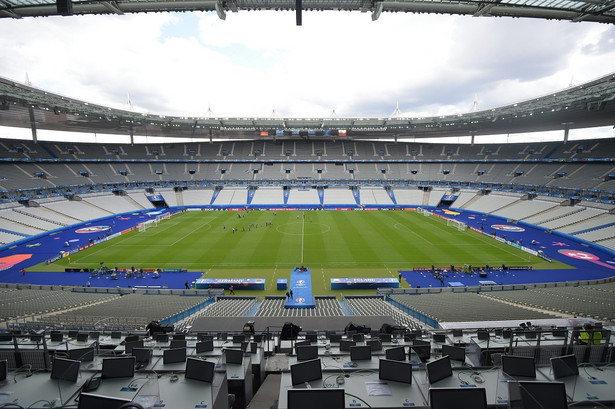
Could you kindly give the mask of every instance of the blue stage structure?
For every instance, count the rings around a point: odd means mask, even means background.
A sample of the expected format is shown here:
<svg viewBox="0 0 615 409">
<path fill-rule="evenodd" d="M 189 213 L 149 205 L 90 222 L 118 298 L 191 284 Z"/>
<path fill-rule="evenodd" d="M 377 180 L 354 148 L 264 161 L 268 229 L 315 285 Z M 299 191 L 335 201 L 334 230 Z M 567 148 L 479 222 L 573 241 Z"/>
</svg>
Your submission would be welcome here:
<svg viewBox="0 0 615 409">
<path fill-rule="evenodd" d="M 291 276 L 289 284 L 289 294 L 292 290 L 292 297 L 288 296 L 284 308 L 295 309 L 315 308 L 315 302 L 312 294 L 311 279 L 311 270 L 306 267 L 298 267 L 291 270 Z"/>
</svg>

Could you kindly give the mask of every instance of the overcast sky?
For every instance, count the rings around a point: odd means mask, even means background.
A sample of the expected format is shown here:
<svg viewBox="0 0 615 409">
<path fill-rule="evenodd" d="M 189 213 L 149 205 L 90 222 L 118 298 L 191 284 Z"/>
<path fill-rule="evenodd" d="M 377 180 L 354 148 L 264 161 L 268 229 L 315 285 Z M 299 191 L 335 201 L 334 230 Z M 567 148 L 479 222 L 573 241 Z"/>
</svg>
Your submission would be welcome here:
<svg viewBox="0 0 615 409">
<path fill-rule="evenodd" d="M 219 20 L 215 13 L 160 13 L 118 16 L 87 16 L 11 19 L 0 20 L 0 75 L 22 82 L 28 77 L 34 86 L 79 99 L 124 109 L 129 95 L 135 111 L 174 115 L 207 116 L 209 108 L 213 116 L 270 116 L 274 110 L 279 117 L 330 117 L 333 111 L 340 117 L 390 116 L 398 105 L 404 117 L 471 112 L 476 98 L 479 110 L 515 102 L 566 88 L 615 71 L 615 26 L 593 23 L 575 23 L 540 20 L 395 13 L 383 13 L 378 21 L 372 22 L 370 13 L 348 12 L 303 12 L 303 26 L 296 26 L 294 12 L 250 12 L 228 13 L 226 21 Z"/>
</svg>

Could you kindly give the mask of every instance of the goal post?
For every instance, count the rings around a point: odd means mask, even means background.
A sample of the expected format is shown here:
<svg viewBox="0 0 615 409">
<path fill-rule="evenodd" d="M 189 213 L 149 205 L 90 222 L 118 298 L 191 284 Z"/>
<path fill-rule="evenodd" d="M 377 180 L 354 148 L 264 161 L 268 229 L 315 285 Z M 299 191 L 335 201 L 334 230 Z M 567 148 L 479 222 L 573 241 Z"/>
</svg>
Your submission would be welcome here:
<svg viewBox="0 0 615 409">
<path fill-rule="evenodd" d="M 430 211 L 426 209 L 419 207 L 418 206 L 417 211 L 419 214 L 423 214 L 425 216 L 431 216 L 433 213 Z"/>
<path fill-rule="evenodd" d="M 460 221 L 452 219 L 447 219 L 447 226 L 456 227 L 458 231 L 465 231 L 467 227 L 468 226 L 464 223 Z"/>
</svg>

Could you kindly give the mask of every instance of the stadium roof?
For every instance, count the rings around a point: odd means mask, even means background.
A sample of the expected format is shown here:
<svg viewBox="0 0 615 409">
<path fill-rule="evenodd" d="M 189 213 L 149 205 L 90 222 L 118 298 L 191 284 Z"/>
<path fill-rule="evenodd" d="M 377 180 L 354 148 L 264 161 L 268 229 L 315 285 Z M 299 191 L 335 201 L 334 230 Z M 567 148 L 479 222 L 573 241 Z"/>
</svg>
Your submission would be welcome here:
<svg viewBox="0 0 615 409">
<path fill-rule="evenodd" d="M 563 139 L 566 129 L 586 128 L 615 125 L 615 72 L 595 80 L 555 93 L 502 107 L 456 115 L 425 117 L 341 118 L 278 118 L 184 117 L 139 113 L 102 106 L 70 98 L 25 85 L 0 77 L 0 126 L 31 128 L 35 137 L 37 129 L 104 134 L 158 137 L 229 139 L 337 138 L 342 139 L 393 139 L 445 137 L 461 137 L 561 130 Z"/>
<path fill-rule="evenodd" d="M 120 0 L 98 1 L 46 0 L 0 0 L 0 16 L 15 18 L 34 16 L 100 14 L 116 14 L 171 11 L 216 11 L 223 20 L 228 12 L 259 10 L 336 10 L 370 12 L 373 20 L 377 19 L 382 12 L 402 12 L 505 17 L 522 17 L 576 21 L 587 21 L 613 24 L 615 20 L 615 0 L 493 0 L 489 1 L 467 0 L 390 0 L 386 1 L 374 0 L 174 0 Z M 299 16 L 296 23 L 300 24 Z"/>
</svg>

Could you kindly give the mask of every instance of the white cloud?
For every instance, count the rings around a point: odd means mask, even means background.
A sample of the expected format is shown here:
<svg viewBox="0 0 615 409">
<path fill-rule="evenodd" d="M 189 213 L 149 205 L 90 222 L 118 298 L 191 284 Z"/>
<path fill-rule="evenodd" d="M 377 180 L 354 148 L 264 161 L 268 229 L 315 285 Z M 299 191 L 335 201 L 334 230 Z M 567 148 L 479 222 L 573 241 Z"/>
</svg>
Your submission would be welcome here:
<svg viewBox="0 0 615 409">
<path fill-rule="evenodd" d="M 216 116 L 269 116 L 273 109 L 281 116 L 328 116 L 334 108 L 338 116 L 389 116 L 398 102 L 403 113 L 410 115 L 439 115 L 470 111 L 476 94 L 480 109 L 506 104 L 563 89 L 572 81 L 580 83 L 613 71 L 615 28 L 597 24 L 521 19 L 502 19 L 396 13 L 384 13 L 378 21 L 372 22 L 369 13 L 327 12 L 304 12 L 302 27 L 295 26 L 294 12 L 229 12 L 226 21 L 220 21 L 214 13 L 154 14 L 107 16 L 57 17 L 41 19 L 4 20 L 0 28 L 0 75 L 23 82 L 26 71 L 34 85 L 71 97 L 124 109 L 128 93 L 137 111 L 174 115 L 205 116 L 209 106 Z"/>
</svg>

